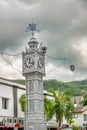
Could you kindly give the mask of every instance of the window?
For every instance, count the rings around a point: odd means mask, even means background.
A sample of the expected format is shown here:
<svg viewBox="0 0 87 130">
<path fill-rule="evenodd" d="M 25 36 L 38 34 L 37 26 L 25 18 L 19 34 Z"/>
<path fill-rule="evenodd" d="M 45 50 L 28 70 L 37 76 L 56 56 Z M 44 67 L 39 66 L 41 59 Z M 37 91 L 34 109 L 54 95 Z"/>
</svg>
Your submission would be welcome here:
<svg viewBox="0 0 87 130">
<path fill-rule="evenodd" d="M 33 126 L 29 126 L 29 130 L 33 130 Z"/>
<path fill-rule="evenodd" d="M 87 114 L 85 114 L 83 115 L 84 121 L 87 121 Z"/>
<path fill-rule="evenodd" d="M 74 113 L 73 118 L 78 118 L 78 116 L 79 115 L 75 114 Z"/>
<path fill-rule="evenodd" d="M 8 99 L 6 98 L 2 98 L 2 109 L 8 109 Z"/>
<path fill-rule="evenodd" d="M 19 123 L 22 125 L 24 125 L 24 120 L 23 119 L 19 119 L 18 122 Z"/>
</svg>

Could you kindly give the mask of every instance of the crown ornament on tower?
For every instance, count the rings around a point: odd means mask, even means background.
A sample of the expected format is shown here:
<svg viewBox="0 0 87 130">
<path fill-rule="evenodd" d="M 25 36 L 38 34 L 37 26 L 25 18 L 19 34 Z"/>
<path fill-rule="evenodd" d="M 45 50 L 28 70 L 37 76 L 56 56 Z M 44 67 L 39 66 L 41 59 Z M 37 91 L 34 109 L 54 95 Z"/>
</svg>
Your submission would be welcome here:
<svg viewBox="0 0 87 130">
<path fill-rule="evenodd" d="M 29 23 L 26 29 L 26 33 L 27 32 L 31 31 L 31 35 L 32 37 L 30 39 L 31 41 L 37 39 L 34 37 L 35 33 L 34 34 L 35 31 L 39 32 L 39 29 L 37 29 L 37 24 L 35 23 L 36 24 L 32 23 L 30 25 Z"/>
<path fill-rule="evenodd" d="M 37 24 L 35 23 L 31 23 L 30 25 L 29 23 L 26 29 L 26 32 L 30 32 L 29 31 L 31 32 L 31 37 L 29 43 L 28 41 L 29 49 L 26 48 L 26 52 L 30 51 L 31 50 L 32 51 L 33 49 L 33 51 L 39 48 L 36 47 L 38 47 L 38 43 L 35 37 L 35 32 L 39 32 L 40 31 L 37 27 Z M 39 49 L 39 51 L 43 54 L 45 54 L 47 49 L 47 47 L 42 46 L 42 44 L 41 42 Z"/>
</svg>

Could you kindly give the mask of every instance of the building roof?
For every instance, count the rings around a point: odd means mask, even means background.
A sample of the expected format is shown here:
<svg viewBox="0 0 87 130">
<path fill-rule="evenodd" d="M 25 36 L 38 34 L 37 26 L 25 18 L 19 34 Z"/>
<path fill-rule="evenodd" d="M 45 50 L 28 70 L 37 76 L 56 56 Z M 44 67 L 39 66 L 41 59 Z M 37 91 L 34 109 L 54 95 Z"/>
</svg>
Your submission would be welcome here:
<svg viewBox="0 0 87 130">
<path fill-rule="evenodd" d="M 87 110 L 87 106 L 79 106 L 81 107 L 76 107 L 75 109 L 75 113 L 81 113 Z"/>
<path fill-rule="evenodd" d="M 15 87 L 22 89 L 26 90 L 25 89 L 25 85 L 24 85 L 17 83 L 14 82 L 8 79 L 7 79 L 0 77 L 0 84 L 3 84 L 8 86 Z"/>
<path fill-rule="evenodd" d="M 25 85 L 24 85 L 17 83 L 14 82 L 9 79 L 4 78 L 0 77 L 0 84 L 6 85 L 9 86 L 14 87 L 25 90 L 26 89 Z M 51 94 L 44 90 L 43 91 L 44 95 L 53 96 Z"/>
</svg>

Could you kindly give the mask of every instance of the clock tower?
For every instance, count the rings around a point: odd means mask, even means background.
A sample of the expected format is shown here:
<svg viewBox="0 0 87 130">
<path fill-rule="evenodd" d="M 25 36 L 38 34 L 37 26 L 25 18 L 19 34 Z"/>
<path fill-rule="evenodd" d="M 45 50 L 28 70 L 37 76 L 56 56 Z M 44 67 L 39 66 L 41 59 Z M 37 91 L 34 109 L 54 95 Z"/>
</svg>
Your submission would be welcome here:
<svg viewBox="0 0 87 130">
<path fill-rule="evenodd" d="M 32 37 L 31 37 L 29 42 L 28 43 L 29 47 L 25 49 L 27 50 L 26 51 L 22 53 L 22 71 L 26 81 L 26 117 L 25 126 L 25 130 L 46 130 L 46 123 L 44 117 L 44 105 L 43 88 L 43 77 L 45 74 L 45 56 L 47 48 L 42 46 L 40 44 L 38 48 L 38 43 L 36 39 L 35 37 L 34 39 L 34 32 L 39 30 L 36 29 L 37 25 L 32 23 L 33 24 L 29 24 L 28 28 L 27 26 L 27 31 L 31 31 L 32 33 Z"/>
</svg>

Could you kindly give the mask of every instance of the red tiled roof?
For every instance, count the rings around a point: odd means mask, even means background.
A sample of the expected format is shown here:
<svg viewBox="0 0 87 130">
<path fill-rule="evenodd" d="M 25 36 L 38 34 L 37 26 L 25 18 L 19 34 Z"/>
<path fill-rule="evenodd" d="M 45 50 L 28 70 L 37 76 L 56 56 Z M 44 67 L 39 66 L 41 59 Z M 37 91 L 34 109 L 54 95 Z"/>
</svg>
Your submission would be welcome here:
<svg viewBox="0 0 87 130">
<path fill-rule="evenodd" d="M 80 113 L 85 111 L 86 109 L 87 111 L 87 106 L 79 106 L 81 107 L 76 107 L 75 110 L 76 113 Z"/>
</svg>

